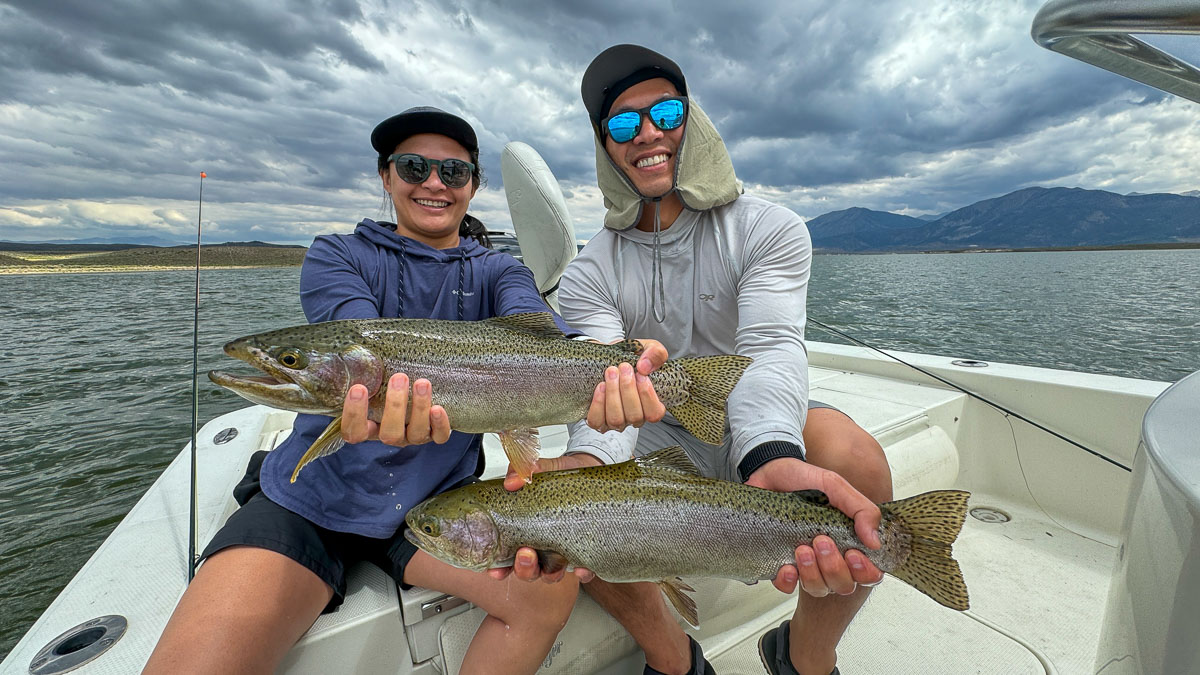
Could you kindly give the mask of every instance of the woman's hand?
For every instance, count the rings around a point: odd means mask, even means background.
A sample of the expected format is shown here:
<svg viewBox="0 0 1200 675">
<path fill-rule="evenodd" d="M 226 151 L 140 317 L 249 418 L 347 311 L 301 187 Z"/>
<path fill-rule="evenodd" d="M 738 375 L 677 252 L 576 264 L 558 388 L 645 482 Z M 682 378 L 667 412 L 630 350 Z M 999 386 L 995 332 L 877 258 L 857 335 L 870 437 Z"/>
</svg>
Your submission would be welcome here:
<svg viewBox="0 0 1200 675">
<path fill-rule="evenodd" d="M 565 569 L 554 572 L 545 572 L 541 569 L 536 551 L 528 547 L 520 547 L 514 557 L 513 567 L 494 568 L 487 571 L 490 577 L 501 581 L 515 572 L 516 577 L 524 581 L 532 581 L 540 578 L 543 582 L 554 583 L 560 581 L 565 577 Z M 539 459 L 535 465 L 534 472 L 561 470 L 591 466 L 598 466 L 603 463 L 596 457 L 587 453 L 576 453 L 559 457 Z M 504 487 L 511 492 L 525 487 L 526 483 L 510 466 L 504 481 Z M 596 576 L 590 570 L 577 566 L 573 571 L 582 583 L 590 581 Z"/>
<path fill-rule="evenodd" d="M 432 404 L 431 383 L 426 379 L 418 379 L 412 385 L 411 412 L 409 408 L 409 376 L 398 372 L 389 379 L 382 418 L 378 423 L 369 419 L 369 404 L 366 387 L 360 384 L 353 385 L 348 392 L 343 408 L 341 429 L 343 439 L 350 444 L 370 440 L 379 440 L 387 444 L 397 446 L 417 445 L 430 442 L 445 443 L 448 439 L 451 431 L 447 414 L 442 406 Z"/>
<path fill-rule="evenodd" d="M 603 433 L 612 430 L 620 431 L 630 426 L 640 427 L 647 422 L 656 422 L 662 419 L 666 411 L 659 399 L 648 376 L 667 361 L 668 355 L 666 348 L 657 340 L 645 339 L 639 341 L 644 348 L 635 366 L 625 363 L 606 369 L 605 380 L 597 385 L 586 417 L 587 425 Z"/>
</svg>

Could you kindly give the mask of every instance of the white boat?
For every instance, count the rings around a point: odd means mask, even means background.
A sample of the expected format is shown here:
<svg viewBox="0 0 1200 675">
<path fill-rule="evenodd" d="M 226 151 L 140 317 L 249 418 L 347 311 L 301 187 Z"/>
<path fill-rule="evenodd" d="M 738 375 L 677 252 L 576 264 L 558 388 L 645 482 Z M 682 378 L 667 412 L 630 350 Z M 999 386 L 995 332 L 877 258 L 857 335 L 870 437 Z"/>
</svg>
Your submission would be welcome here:
<svg viewBox="0 0 1200 675">
<path fill-rule="evenodd" d="M 897 499 L 938 487 L 969 490 L 971 514 L 954 548 L 971 594 L 971 609 L 961 612 L 943 607 L 891 577 L 875 590 L 841 642 L 838 665 L 845 673 L 1200 673 L 1200 430 L 1200 373 L 1168 383 L 916 354 L 810 342 L 812 396 L 846 411 L 882 443 L 891 466 Z M 190 447 L 186 446 L 0 665 L 2 673 L 129 673 L 140 671 L 187 583 L 189 540 Z M 363 563 L 351 572 L 346 602 L 335 612 L 321 616 L 288 655 L 281 670 L 290 673 L 456 673 L 483 612 L 456 598 L 421 589 L 401 590 L 381 570 Z M 1043 9 L 1034 24 L 1034 38 L 1055 49 L 1200 101 L 1200 73 L 1123 34 L 1138 31 L 1200 32 L 1200 3 L 1054 1 Z M 290 430 L 293 414 L 256 406 L 214 418 L 197 435 L 196 550 L 200 550 L 235 508 L 231 493 L 253 451 L 273 448 Z M 762 674 L 756 639 L 793 612 L 796 600 L 765 584 L 695 579 L 701 626 L 692 633 L 720 674 Z M 553 176 L 529 146 L 511 143 L 505 154 L 505 183 L 523 251 L 543 291 L 551 291 L 576 246 L 565 211 L 546 217 L 546 204 L 563 209 Z M 630 637 L 583 593 L 539 673 L 640 673 L 644 658 Z M 505 466 L 498 440 L 487 436 L 488 476 L 496 476 Z M 543 429 L 544 455 L 562 451 L 565 428 Z"/>
</svg>

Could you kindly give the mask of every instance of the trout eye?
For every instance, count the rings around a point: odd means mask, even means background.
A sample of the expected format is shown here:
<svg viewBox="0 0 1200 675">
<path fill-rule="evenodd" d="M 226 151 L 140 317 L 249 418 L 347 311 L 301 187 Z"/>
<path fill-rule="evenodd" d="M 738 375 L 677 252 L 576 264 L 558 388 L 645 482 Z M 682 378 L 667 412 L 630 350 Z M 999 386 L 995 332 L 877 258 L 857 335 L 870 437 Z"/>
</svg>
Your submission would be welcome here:
<svg viewBox="0 0 1200 675">
<path fill-rule="evenodd" d="M 423 519 L 419 524 L 419 529 L 425 534 L 431 536 L 439 536 L 440 532 L 440 528 L 438 524 L 434 519 Z"/>
<path fill-rule="evenodd" d="M 307 359 L 305 355 L 299 351 L 294 349 L 285 349 L 279 353 L 276 359 L 280 364 L 288 368 L 295 369 L 300 369 L 306 367 L 307 363 Z"/>
</svg>

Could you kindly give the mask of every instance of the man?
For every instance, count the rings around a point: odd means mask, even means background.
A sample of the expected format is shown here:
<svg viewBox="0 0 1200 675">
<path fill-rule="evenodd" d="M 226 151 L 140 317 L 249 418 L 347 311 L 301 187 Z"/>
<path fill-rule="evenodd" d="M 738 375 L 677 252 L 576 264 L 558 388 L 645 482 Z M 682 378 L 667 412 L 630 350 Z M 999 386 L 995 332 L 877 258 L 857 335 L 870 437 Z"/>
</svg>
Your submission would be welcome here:
<svg viewBox="0 0 1200 675">
<path fill-rule="evenodd" d="M 628 337 L 649 338 L 647 352 L 635 368 L 612 369 L 591 411 L 605 409 L 607 423 L 574 424 L 566 455 L 557 462 L 542 462 L 541 470 L 617 462 L 670 445 L 681 445 L 704 474 L 778 491 L 821 489 L 835 506 L 853 518 L 858 535 L 870 548 L 878 548 L 879 503 L 891 499 L 891 475 L 880 444 L 840 411 L 808 399 L 808 363 L 803 341 L 811 245 L 803 220 L 790 210 L 742 193 L 726 148 L 711 122 L 690 98 L 682 70 L 671 60 L 642 46 L 617 45 L 597 55 L 583 76 L 582 93 L 596 139 L 598 180 L 607 208 L 604 230 L 594 237 L 563 274 L 559 298 L 563 317 L 571 326 L 604 343 Z M 785 566 L 774 579 L 777 588 L 790 594 L 798 583 L 804 590 L 792 619 L 762 636 L 758 648 L 769 673 L 836 674 L 836 645 L 858 609 L 882 574 L 859 550 L 840 555 L 827 536 L 796 550 L 796 566 Z M 722 446 L 705 445 L 663 414 L 654 395 L 629 396 L 630 384 L 644 388 L 647 375 L 668 353 L 674 358 L 732 352 L 754 358 L 727 403 L 729 429 Z M 630 631 L 647 656 L 646 674 L 712 673 L 698 646 L 676 624 L 655 584 L 610 584 L 597 579 L 585 585 L 588 592 Z M 516 576 L 527 580 L 539 576 L 532 552 L 523 548 L 516 559 Z"/>
</svg>

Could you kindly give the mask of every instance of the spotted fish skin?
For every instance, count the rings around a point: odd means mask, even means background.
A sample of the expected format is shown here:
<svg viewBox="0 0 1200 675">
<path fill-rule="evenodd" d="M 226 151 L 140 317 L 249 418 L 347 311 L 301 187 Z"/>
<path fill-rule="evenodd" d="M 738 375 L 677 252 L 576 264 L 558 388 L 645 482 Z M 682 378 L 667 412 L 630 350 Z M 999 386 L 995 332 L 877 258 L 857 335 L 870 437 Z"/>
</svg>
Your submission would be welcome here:
<svg viewBox="0 0 1200 675">
<path fill-rule="evenodd" d="M 852 548 L 862 551 L 880 569 L 908 583 L 945 606 L 960 610 L 969 607 L 966 585 L 950 551 L 965 518 L 968 493 L 950 490 L 936 491 L 882 505 L 881 550 L 868 549 L 857 537 L 851 519 L 830 505 L 820 492 L 780 493 L 700 476 L 680 448 L 669 448 L 620 464 L 535 474 L 531 484 L 516 492 L 507 491 L 500 481 L 485 481 L 435 496 L 408 512 L 406 536 L 425 551 L 452 565 L 478 570 L 509 565 L 518 547 L 531 546 L 546 560 L 561 559 L 566 566 L 586 567 L 605 580 L 618 582 L 670 580 L 680 576 L 719 577 L 751 582 L 773 578 L 781 566 L 794 563 L 794 549 L 819 534 L 829 535 L 843 553 Z"/>
<path fill-rule="evenodd" d="M 225 345 L 225 353 L 264 370 L 268 377 L 247 377 L 212 371 L 209 379 L 254 402 L 299 412 L 339 416 L 347 392 L 353 384 L 364 384 L 369 392 L 369 419 L 381 420 L 389 377 L 402 371 L 413 381 L 423 377 L 431 382 L 433 403 L 445 407 L 452 429 L 472 433 L 530 430 L 544 425 L 573 423 L 585 417 L 596 385 L 603 380 L 606 367 L 636 362 L 642 346 L 634 340 L 608 345 L 569 339 L 562 334 L 549 313 L 529 313 L 476 321 L 401 319 L 342 320 L 292 327 L 240 338 Z M 750 361 L 746 356 L 720 355 L 668 361 L 650 376 L 660 400 L 682 425 L 703 441 L 716 444 L 724 438 L 726 399 Z M 337 450 L 315 446 L 300 464 Z M 513 465 L 531 471 L 530 456 L 517 457 Z M 326 435 L 340 437 L 340 430 L 331 426 Z M 511 460 L 516 451 L 505 445 Z"/>
</svg>

